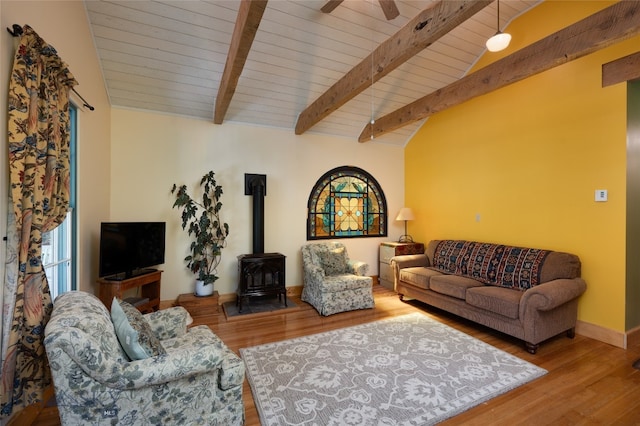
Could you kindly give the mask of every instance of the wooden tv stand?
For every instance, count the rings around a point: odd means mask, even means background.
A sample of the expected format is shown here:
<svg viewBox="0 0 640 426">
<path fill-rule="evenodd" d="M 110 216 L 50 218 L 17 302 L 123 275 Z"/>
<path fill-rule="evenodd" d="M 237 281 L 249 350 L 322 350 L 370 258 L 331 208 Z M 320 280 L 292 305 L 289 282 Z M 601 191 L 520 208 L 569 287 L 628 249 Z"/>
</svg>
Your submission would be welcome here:
<svg viewBox="0 0 640 426">
<path fill-rule="evenodd" d="M 122 299 L 124 292 L 130 289 L 140 288 L 140 292 L 139 297 L 148 298 L 148 302 L 138 306 L 136 306 L 140 311 L 145 313 L 159 310 L 161 283 L 161 275 L 163 271 L 157 270 L 127 279 L 118 280 L 108 279 L 108 277 L 98 279 L 99 289 L 99 298 L 110 311 L 113 298 L 116 297 Z"/>
</svg>

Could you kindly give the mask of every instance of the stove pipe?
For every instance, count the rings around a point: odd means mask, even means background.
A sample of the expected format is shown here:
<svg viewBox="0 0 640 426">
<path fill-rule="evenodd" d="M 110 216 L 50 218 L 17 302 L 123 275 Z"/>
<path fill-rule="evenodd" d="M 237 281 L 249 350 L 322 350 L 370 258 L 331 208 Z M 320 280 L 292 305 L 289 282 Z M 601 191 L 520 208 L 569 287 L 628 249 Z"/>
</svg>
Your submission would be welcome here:
<svg viewBox="0 0 640 426">
<path fill-rule="evenodd" d="M 245 195 L 253 195 L 253 218 L 252 222 L 253 230 L 253 254 L 259 254 L 264 253 L 264 198 L 266 195 L 266 175 L 250 174 L 245 174 Z"/>
</svg>

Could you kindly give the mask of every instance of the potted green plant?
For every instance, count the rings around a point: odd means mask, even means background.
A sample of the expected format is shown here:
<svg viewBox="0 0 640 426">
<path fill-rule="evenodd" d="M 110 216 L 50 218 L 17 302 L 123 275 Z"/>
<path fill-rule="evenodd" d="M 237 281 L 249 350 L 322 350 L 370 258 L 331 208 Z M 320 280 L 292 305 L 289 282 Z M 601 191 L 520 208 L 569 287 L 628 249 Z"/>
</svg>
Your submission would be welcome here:
<svg viewBox="0 0 640 426">
<path fill-rule="evenodd" d="M 187 231 L 189 236 L 193 238 L 189 247 L 189 255 L 184 258 L 190 271 L 197 275 L 195 295 L 202 296 L 213 294 L 214 288 L 213 283 L 218 279 L 217 268 L 220 264 L 222 251 L 226 246 L 226 239 L 229 234 L 229 225 L 221 221 L 219 216 L 222 205 L 220 198 L 223 193 L 222 187 L 216 183 L 214 171 L 210 171 L 201 178 L 200 185 L 203 194 L 200 202 L 190 196 L 185 185 L 178 187 L 175 183 L 170 192 L 176 196 L 173 207 L 181 210 L 182 229 Z"/>
</svg>

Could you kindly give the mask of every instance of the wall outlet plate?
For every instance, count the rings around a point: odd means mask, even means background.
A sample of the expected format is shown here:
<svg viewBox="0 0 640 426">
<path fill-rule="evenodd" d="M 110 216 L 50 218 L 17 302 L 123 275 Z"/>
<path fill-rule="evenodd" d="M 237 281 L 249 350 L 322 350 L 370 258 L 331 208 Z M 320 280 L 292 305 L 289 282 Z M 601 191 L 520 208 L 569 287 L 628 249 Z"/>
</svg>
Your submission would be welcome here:
<svg viewBox="0 0 640 426">
<path fill-rule="evenodd" d="M 599 189 L 595 190 L 595 201 L 598 202 L 606 202 L 608 198 L 608 191 L 605 189 Z"/>
</svg>

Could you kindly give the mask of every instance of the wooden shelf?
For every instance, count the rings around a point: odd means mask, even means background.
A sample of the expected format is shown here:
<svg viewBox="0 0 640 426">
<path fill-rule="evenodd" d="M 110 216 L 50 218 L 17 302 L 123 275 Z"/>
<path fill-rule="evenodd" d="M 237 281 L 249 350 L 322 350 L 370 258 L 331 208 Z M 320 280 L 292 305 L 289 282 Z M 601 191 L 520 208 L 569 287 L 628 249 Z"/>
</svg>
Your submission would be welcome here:
<svg viewBox="0 0 640 426">
<path fill-rule="evenodd" d="M 142 305 L 136 306 L 140 311 L 145 313 L 159 310 L 161 283 L 161 275 L 163 271 L 158 270 L 127 279 L 119 280 L 111 280 L 107 278 L 98 278 L 99 290 L 99 297 L 105 306 L 110 310 L 113 298 L 123 299 L 124 292 L 131 289 L 140 289 L 140 297 L 144 298 L 148 298 L 148 302 Z"/>
</svg>

